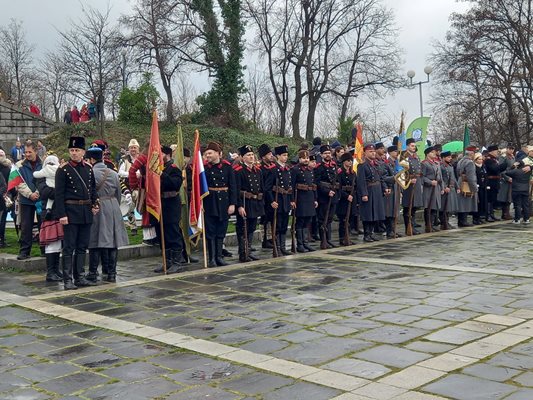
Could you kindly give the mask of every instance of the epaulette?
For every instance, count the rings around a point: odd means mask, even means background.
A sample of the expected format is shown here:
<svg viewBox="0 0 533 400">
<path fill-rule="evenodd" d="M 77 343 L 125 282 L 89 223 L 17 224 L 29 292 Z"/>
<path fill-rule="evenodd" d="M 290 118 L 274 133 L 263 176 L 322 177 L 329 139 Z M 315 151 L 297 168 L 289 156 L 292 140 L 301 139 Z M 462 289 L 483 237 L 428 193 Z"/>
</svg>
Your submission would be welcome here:
<svg viewBox="0 0 533 400">
<path fill-rule="evenodd" d="M 315 169 L 321 166 L 322 164 L 320 161 L 318 164 L 317 162 Z"/>
<path fill-rule="evenodd" d="M 268 165 L 264 165 L 265 169 L 269 169 L 268 170 L 275 168 L 277 166 L 273 163 L 272 163 Z"/>
<path fill-rule="evenodd" d="M 222 159 L 222 163 L 228 165 L 232 166 L 232 164 L 228 161 L 224 159 L 223 161 Z"/>
<path fill-rule="evenodd" d="M 238 164 L 234 165 L 232 166 L 234 167 L 232 167 L 235 172 L 236 170 L 236 172 L 241 170 L 243 169 L 242 165 Z"/>
<path fill-rule="evenodd" d="M 59 165 L 59 168 L 62 168 L 66 166 L 67 164 L 68 166 L 68 162 L 66 161 L 65 161 Z"/>
</svg>

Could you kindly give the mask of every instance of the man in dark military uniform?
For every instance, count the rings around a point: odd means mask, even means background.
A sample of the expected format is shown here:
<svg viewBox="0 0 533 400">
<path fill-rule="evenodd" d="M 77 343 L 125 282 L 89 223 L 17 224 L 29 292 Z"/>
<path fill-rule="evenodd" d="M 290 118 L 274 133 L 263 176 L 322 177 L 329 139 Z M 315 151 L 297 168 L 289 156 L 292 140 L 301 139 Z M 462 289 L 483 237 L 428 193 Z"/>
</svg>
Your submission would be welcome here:
<svg viewBox="0 0 533 400">
<path fill-rule="evenodd" d="M 341 246 L 345 246 L 353 244 L 349 241 L 350 220 L 357 214 L 356 185 L 356 175 L 353 169 L 353 157 L 351 153 L 344 153 L 340 158 L 340 168 L 338 171 L 338 175 L 337 180 L 339 184 L 340 198 L 335 211 L 339 221 L 339 227 L 338 231 L 339 235 L 339 241 Z"/>
<path fill-rule="evenodd" d="M 163 154 L 164 167 L 160 176 L 161 190 L 162 219 L 164 232 L 165 254 L 167 262 L 167 274 L 182 272 L 185 270 L 185 265 L 186 261 L 183 255 L 183 239 L 180 226 L 181 212 L 181 202 L 179 194 L 183 179 L 181 170 L 173 163 L 172 156 L 172 149 L 168 146 L 161 146 L 161 150 Z M 157 240 L 162 244 L 161 229 L 161 224 L 151 215 L 151 222 L 155 228 Z M 155 272 L 162 272 L 162 267 Z"/>
<path fill-rule="evenodd" d="M 502 208 L 502 220 L 509 220 L 513 219 L 510 213 L 510 206 L 512 199 L 512 178 L 504 172 L 501 175 L 500 187 L 497 200 L 501 204 Z M 510 170 L 515 162 L 515 147 L 512 143 L 508 143 L 506 147 L 505 154 L 501 156 L 499 162 L 506 165 L 506 170 Z"/>
<path fill-rule="evenodd" d="M 260 165 L 265 181 L 275 167 L 274 159 L 272 151 L 270 147 L 266 144 L 263 144 L 258 147 L 258 153 L 260 160 Z M 267 201 L 265 204 L 265 214 L 261 218 L 261 224 L 263 227 L 263 231 L 262 248 L 266 249 L 268 248 L 272 248 L 273 244 L 271 240 L 268 240 L 268 236 L 269 226 L 273 220 L 274 211 L 269 202 Z"/>
<path fill-rule="evenodd" d="M 387 167 L 387 156 L 385 147 L 382 142 L 376 142 L 375 145 L 376 153 L 376 157 L 375 161 L 378 169 L 383 179 L 390 173 Z M 375 233 L 383 233 L 387 232 L 386 221 L 379 221 L 375 227 Z M 387 205 L 387 203 L 384 204 Z"/>
<path fill-rule="evenodd" d="M 204 152 L 205 161 L 204 163 L 205 173 L 209 191 L 209 195 L 205 197 L 203 201 L 205 221 L 206 243 L 209 255 L 208 267 L 224 266 L 228 264 L 223 260 L 223 244 L 227 231 L 229 218 L 235 211 L 238 195 L 235 178 L 235 175 L 230 162 L 222 159 L 222 147 L 216 142 L 209 142 Z"/>
<path fill-rule="evenodd" d="M 337 181 L 337 172 L 338 168 L 336 163 L 332 159 L 331 147 L 328 145 L 322 145 L 320 148 L 322 162 L 318 164 L 314 172 L 317 189 L 318 206 L 317 211 L 317 219 L 321 244 L 321 248 L 328 248 L 337 247 L 332 243 L 331 236 L 331 225 L 336 206 L 339 199 L 339 185 Z"/>
<path fill-rule="evenodd" d="M 86 253 L 89 244 L 91 227 L 93 220 L 93 215 L 99 211 L 99 205 L 93 172 L 91 166 L 82 160 L 85 153 L 85 139 L 81 137 L 71 137 L 69 141 L 69 148 L 70 160 L 59 167 L 56 173 L 55 190 L 55 203 L 57 216 L 64 229 L 63 254 L 63 274 L 65 290 L 77 289 L 78 286 L 93 286 L 97 283 L 87 280 L 84 273 L 84 268 Z"/>
<path fill-rule="evenodd" d="M 295 209 L 296 223 L 297 252 L 306 252 L 316 250 L 307 243 L 307 228 L 315 214 L 315 209 L 318 205 L 316 187 L 313 170 L 309 166 L 309 151 L 305 150 L 299 150 L 298 155 L 299 163 L 291 169 L 291 182 L 293 190 L 293 199 L 292 208 Z"/>
<path fill-rule="evenodd" d="M 260 167 L 255 162 L 255 155 L 251 146 L 245 145 L 238 149 L 243 161 L 232 168 L 234 168 L 238 194 L 237 204 L 238 208 L 237 223 L 236 227 L 239 249 L 239 261 L 244 262 L 252 260 L 260 259 L 251 252 L 251 246 L 253 238 L 253 234 L 256 228 L 258 218 L 264 215 L 264 189 L 263 174 Z"/>
<path fill-rule="evenodd" d="M 437 214 L 441 207 L 442 183 L 442 175 L 439 161 L 437 159 L 437 154 L 434 147 L 429 147 L 424 150 L 426 157 L 426 159 L 422 162 L 421 167 L 423 186 L 424 213 L 425 227 L 426 234 L 440 229 L 433 226 L 435 214 Z"/>
<path fill-rule="evenodd" d="M 403 190 L 402 202 L 404 223 L 406 228 L 406 235 L 410 234 L 408 227 L 411 222 L 412 228 L 412 234 L 417 235 L 421 233 L 416 228 L 416 210 L 421 207 L 423 207 L 423 195 L 421 173 L 421 163 L 416 151 L 415 139 L 410 138 L 406 140 L 407 147 L 405 159 L 409 162 L 409 166 L 408 174 L 411 183 L 407 189 Z"/>
<path fill-rule="evenodd" d="M 396 171 L 396 164 L 398 156 L 398 151 L 397 146 L 393 145 L 388 147 L 387 150 L 389 157 L 385 162 L 383 166 L 384 170 L 382 177 L 387 187 L 390 191 L 388 195 L 387 194 L 384 199 L 385 215 L 386 219 L 385 223 L 387 239 L 392 239 L 402 236 L 397 233 L 396 225 L 399 212 L 400 196 L 400 188 L 395 179 Z"/>
<path fill-rule="evenodd" d="M 494 210 L 497 202 L 500 185 L 501 173 L 507 169 L 507 165 L 505 162 L 499 163 L 498 156 L 499 158 L 499 150 L 497 145 L 490 145 L 487 149 L 488 153 L 485 159 L 484 164 L 487 175 L 487 199 L 486 222 L 493 222 L 500 219 L 495 217 Z"/>
<path fill-rule="evenodd" d="M 266 202 L 265 207 L 271 207 L 276 214 L 276 239 L 278 254 L 287 255 L 291 254 L 286 248 L 286 236 L 289 219 L 289 213 L 291 209 L 292 195 L 293 191 L 291 181 L 290 169 L 287 164 L 288 158 L 288 146 L 284 145 L 274 148 L 277 158 L 277 162 L 275 162 L 274 167 L 270 169 L 265 179 L 265 190 Z"/>
<path fill-rule="evenodd" d="M 357 172 L 357 191 L 360 208 L 360 217 L 363 222 L 364 232 L 364 242 L 371 242 L 379 240 L 373 234 L 375 225 L 380 221 L 385 220 L 384 199 L 384 195 L 390 195 L 390 190 L 383 181 L 376 162 L 376 158 L 375 145 L 369 144 L 364 147 L 364 162 L 358 165 Z"/>
</svg>

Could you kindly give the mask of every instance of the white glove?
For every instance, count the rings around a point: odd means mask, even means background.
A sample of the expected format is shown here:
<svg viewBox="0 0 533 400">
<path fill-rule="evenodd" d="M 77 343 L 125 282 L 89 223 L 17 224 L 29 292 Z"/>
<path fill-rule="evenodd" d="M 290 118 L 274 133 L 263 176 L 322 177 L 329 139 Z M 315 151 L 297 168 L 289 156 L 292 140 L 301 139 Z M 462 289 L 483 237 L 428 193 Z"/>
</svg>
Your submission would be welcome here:
<svg viewBox="0 0 533 400">
<path fill-rule="evenodd" d="M 129 193 L 125 195 L 125 201 L 128 206 L 130 206 L 131 205 L 133 201 L 132 199 L 132 195 Z"/>
</svg>

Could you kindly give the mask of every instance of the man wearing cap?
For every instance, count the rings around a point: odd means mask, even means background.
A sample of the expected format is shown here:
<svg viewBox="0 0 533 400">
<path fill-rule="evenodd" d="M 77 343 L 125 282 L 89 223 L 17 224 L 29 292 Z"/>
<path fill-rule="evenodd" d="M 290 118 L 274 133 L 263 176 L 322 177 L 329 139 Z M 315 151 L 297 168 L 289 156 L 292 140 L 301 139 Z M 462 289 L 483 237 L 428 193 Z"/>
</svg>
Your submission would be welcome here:
<svg viewBox="0 0 533 400">
<path fill-rule="evenodd" d="M 245 262 L 260 259 L 251 252 L 253 235 L 257 225 L 258 218 L 264 215 L 264 177 L 260 167 L 255 164 L 255 156 L 252 146 L 246 145 L 238 149 L 242 158 L 242 162 L 234 166 L 237 190 L 239 194 L 237 200 L 237 212 L 238 210 L 236 231 L 238 240 L 239 254 L 239 262 Z"/>
<path fill-rule="evenodd" d="M 424 205 L 423 198 L 423 190 L 421 168 L 421 163 L 416 151 L 416 144 L 415 139 L 409 138 L 406 142 L 407 147 L 406 152 L 406 159 L 409 164 L 409 168 L 408 172 L 410 181 L 411 182 L 408 188 L 403 190 L 402 202 L 404 223 L 406 230 L 406 235 L 410 235 L 409 224 L 412 226 L 412 234 L 417 235 L 421 233 L 415 228 L 419 225 L 416 224 L 416 210 Z"/>
<path fill-rule="evenodd" d="M 461 227 L 473 226 L 467 220 L 468 213 L 469 214 L 478 212 L 478 190 L 476 172 L 474 161 L 473 162 L 477 146 L 470 146 L 465 149 L 465 154 L 463 158 L 458 161 L 456 171 L 458 178 L 459 195 L 458 200 L 458 226 Z"/>
<path fill-rule="evenodd" d="M 493 222 L 500 219 L 495 218 L 494 211 L 497 202 L 500 185 L 501 173 L 507 169 L 507 162 L 499 162 L 499 150 L 497 145 L 490 145 L 487 149 L 488 153 L 484 161 L 485 169 L 487 173 L 487 203 L 486 218 L 487 222 Z"/>
<path fill-rule="evenodd" d="M 507 165 L 504 171 L 501 175 L 500 186 L 498 193 L 497 200 L 501 204 L 502 208 L 502 220 L 511 220 L 512 218 L 510 211 L 510 206 L 512 199 L 512 178 L 505 173 L 505 170 L 511 169 L 516 160 L 515 155 L 515 147 L 512 143 L 508 143 L 504 155 L 500 156 L 499 162 Z"/>
<path fill-rule="evenodd" d="M 424 217 L 426 234 L 434 230 L 439 231 L 438 227 L 433 227 L 433 223 L 435 216 L 441 208 L 442 182 L 442 175 L 440 165 L 437 156 L 435 148 L 430 146 L 424 150 L 426 158 L 421 164 L 421 169 L 423 185 Z"/>
<path fill-rule="evenodd" d="M 288 158 L 288 145 L 277 146 L 274 150 L 277 160 L 274 164 L 274 167 L 269 170 L 265 180 L 265 206 L 271 207 L 276 214 L 276 239 L 278 254 L 287 255 L 291 254 L 286 248 L 286 236 L 289 220 L 289 213 L 291 209 L 292 195 L 292 190 L 290 169 L 287 164 Z"/>
<path fill-rule="evenodd" d="M 102 150 L 103 154 L 103 161 L 107 168 L 114 169 L 112 170 L 118 171 L 116 166 L 112 160 L 111 157 L 111 152 L 110 154 L 108 143 L 103 140 L 99 139 L 94 141 L 91 145 L 91 147 L 98 147 Z"/>
<path fill-rule="evenodd" d="M 186 261 L 183 255 L 183 239 L 180 226 L 179 225 L 181 217 L 181 202 L 179 194 L 183 179 L 181 170 L 173 163 L 172 156 L 172 149 L 168 146 L 163 145 L 160 150 L 163 154 L 163 170 L 160 176 L 161 188 L 161 201 L 163 226 L 159 223 L 151 215 L 151 222 L 155 227 L 157 240 L 162 244 L 161 227 L 164 231 L 164 237 L 167 265 L 171 265 L 167 269 L 167 273 L 176 273 L 184 271 Z"/>
<path fill-rule="evenodd" d="M 367 242 L 371 242 L 379 240 L 374 235 L 374 229 L 378 222 L 385 220 L 384 196 L 390 196 L 390 190 L 384 182 L 380 173 L 376 160 L 375 144 L 367 144 L 364 148 L 364 162 L 358 165 L 357 170 L 357 193 L 360 206 L 360 217 L 363 223 L 364 235 L 363 241 Z"/>
<path fill-rule="evenodd" d="M 315 210 L 318 205 L 316 187 L 313 170 L 309 166 L 310 162 L 309 159 L 310 155 L 308 150 L 300 150 L 298 153 L 298 164 L 291 169 L 291 183 L 293 191 L 293 201 L 291 205 L 295 211 L 296 221 L 295 225 L 297 244 L 296 251 L 302 253 L 316 250 L 309 245 L 307 240 L 308 234 L 308 226 L 316 214 Z"/>
<path fill-rule="evenodd" d="M 385 176 L 389 176 L 388 182 L 390 179 L 390 172 L 386 165 L 387 159 L 387 153 L 384 144 L 380 142 L 375 143 L 376 155 L 376 164 L 381 175 L 386 182 Z M 386 221 L 379 221 L 375 227 L 375 233 L 382 233 L 387 232 Z M 387 204 L 385 198 L 385 206 Z"/>
<path fill-rule="evenodd" d="M 320 148 L 322 162 L 318 164 L 314 172 L 315 180 L 317 187 L 318 208 L 317 209 L 317 220 L 320 238 L 322 244 L 327 244 L 327 246 L 322 245 L 323 248 L 328 248 L 337 247 L 332 243 L 331 234 L 331 225 L 339 197 L 339 185 L 337 181 L 337 172 L 338 168 L 336 164 L 332 159 L 331 147 L 328 145 L 322 145 Z"/>
<path fill-rule="evenodd" d="M 386 148 L 389 155 L 382 167 L 384 172 L 382 173 L 383 180 L 390 192 L 384 197 L 385 219 L 386 234 L 388 239 L 397 238 L 401 236 L 397 231 L 395 224 L 399 214 L 400 195 L 401 195 L 398 185 L 395 178 L 396 172 L 396 164 L 398 156 L 398 150 L 396 145 L 393 145 Z"/>
<path fill-rule="evenodd" d="M 272 173 L 272 169 L 275 168 L 274 159 L 272 151 L 269 145 L 265 144 L 261 144 L 258 148 L 258 153 L 260 160 L 260 167 L 266 183 L 268 176 Z M 261 218 L 261 224 L 263 228 L 262 248 L 266 249 L 269 248 L 271 249 L 273 246 L 272 240 L 268 240 L 268 226 L 272 223 L 274 211 L 269 202 L 267 201 L 265 204 L 265 214 Z"/>
<path fill-rule="evenodd" d="M 91 166 L 83 161 L 85 153 L 85 139 L 81 137 L 70 137 L 69 142 L 69 148 L 70 160 L 59 167 L 56 173 L 55 190 L 55 199 L 56 213 L 64 229 L 63 254 L 63 274 L 65 290 L 75 289 L 79 286 L 92 286 L 96 283 L 87 280 L 84 274 L 84 268 L 86 252 L 89 244 L 91 227 L 93 217 L 99 210 L 99 202 L 95 184 L 95 179 Z"/>
<path fill-rule="evenodd" d="M 118 174 L 103 163 L 103 152 L 100 147 L 90 147 L 86 153 L 86 158 L 93 167 L 93 172 L 100 205 L 100 212 L 94 216 L 89 243 L 89 269 L 88 280 L 97 283 L 98 267 L 101 259 L 102 265 L 102 272 L 108 275 L 101 278 L 111 282 L 116 282 L 116 267 L 119 247 L 128 245 L 128 239 L 119 205 L 121 198 L 121 189 Z"/>
<path fill-rule="evenodd" d="M 209 142 L 203 154 L 205 159 L 204 165 L 206 178 L 210 196 L 206 196 L 203 201 L 205 221 L 206 243 L 209 255 L 208 267 L 224 266 L 228 264 L 223 260 L 223 243 L 227 232 L 229 217 L 234 213 L 237 202 L 238 193 L 236 184 L 235 175 L 230 162 L 222 159 L 222 148 L 218 142 Z"/>
<path fill-rule="evenodd" d="M 452 155 L 450 151 L 445 151 L 441 153 L 441 169 L 443 193 L 441 202 L 442 204 L 439 218 L 441 223 L 441 227 L 444 231 L 452 228 L 449 222 L 449 215 L 456 212 L 458 205 L 457 194 L 458 186 L 453 165 L 452 164 Z"/>
<path fill-rule="evenodd" d="M 353 244 L 349 241 L 350 220 L 351 220 L 358 215 L 356 181 L 356 175 L 353 169 L 353 157 L 351 153 L 344 153 L 340 158 L 340 166 L 337 178 L 339 185 L 340 198 L 335 211 L 339 221 L 338 231 L 339 237 L 339 242 L 341 246 L 345 246 Z"/>
</svg>

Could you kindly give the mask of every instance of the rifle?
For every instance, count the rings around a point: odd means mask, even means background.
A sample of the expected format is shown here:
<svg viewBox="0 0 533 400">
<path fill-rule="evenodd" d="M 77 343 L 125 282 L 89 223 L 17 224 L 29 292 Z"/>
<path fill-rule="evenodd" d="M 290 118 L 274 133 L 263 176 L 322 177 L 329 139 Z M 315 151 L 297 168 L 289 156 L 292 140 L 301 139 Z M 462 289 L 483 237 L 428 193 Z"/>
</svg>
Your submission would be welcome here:
<svg viewBox="0 0 533 400">
<path fill-rule="evenodd" d="M 292 214 L 291 229 L 291 251 L 292 253 L 296 253 L 296 234 L 295 227 L 296 219 L 295 214 L 296 212 L 296 208 L 291 210 Z M 297 206 L 297 194 L 298 192 L 296 188 L 295 191 L 295 195 L 294 202 Z"/>
<path fill-rule="evenodd" d="M 274 213 L 273 218 L 273 220 L 271 224 L 272 244 L 273 244 L 273 258 L 277 258 L 279 254 L 278 254 L 276 229 L 277 221 L 277 209 L 273 209 Z M 278 201 L 279 189 L 276 191 L 275 198 L 275 202 L 278 203 Z M 279 208 L 279 204 L 278 204 L 278 208 Z M 277 182 L 277 177 L 276 180 Z"/>
<path fill-rule="evenodd" d="M 415 189 L 415 185 L 414 185 L 410 188 L 412 189 L 410 195 L 409 205 L 408 210 L 408 221 L 409 225 L 406 228 L 406 232 L 407 236 L 412 236 L 413 234 L 413 228 L 412 213 L 414 198 Z M 412 179 L 410 175 L 409 177 L 409 181 Z"/>
<path fill-rule="evenodd" d="M 351 243 L 349 235 L 350 231 L 349 220 L 350 220 L 351 212 L 353 205 L 353 196 L 355 188 L 355 174 L 354 172 L 352 179 L 352 188 L 350 194 L 351 197 L 352 195 L 352 202 L 348 202 L 348 208 L 347 213 L 345 219 L 345 229 L 343 243 L 344 246 L 348 246 L 353 243 Z"/>
<path fill-rule="evenodd" d="M 244 252 L 245 260 L 248 261 L 249 255 L 248 231 L 247 219 L 246 215 L 245 217 L 241 217 L 243 218 L 243 222 L 244 238 L 243 237 Z M 245 194 L 243 191 L 243 207 L 245 211 L 245 207 L 246 199 Z"/>
<path fill-rule="evenodd" d="M 394 232 L 394 237 L 397 238 L 398 236 L 396 232 L 398 224 L 398 210 L 400 207 L 400 186 L 396 180 L 395 178 L 394 183 L 394 224 L 392 230 L 393 234 Z"/>
<path fill-rule="evenodd" d="M 331 206 L 333 196 L 329 196 L 325 217 L 322 224 L 320 228 L 322 231 L 322 235 L 320 248 L 323 249 L 328 249 L 327 234 L 328 231 L 327 226 L 327 222 L 329 218 L 329 214 Z"/>
<path fill-rule="evenodd" d="M 448 230 L 448 217 L 447 206 L 449 198 L 451 194 L 450 181 L 451 183 L 451 175 L 452 174 L 448 173 L 448 181 L 446 187 L 450 189 L 450 191 L 446 196 L 443 206 L 443 211 L 441 223 L 441 230 Z"/>
</svg>

